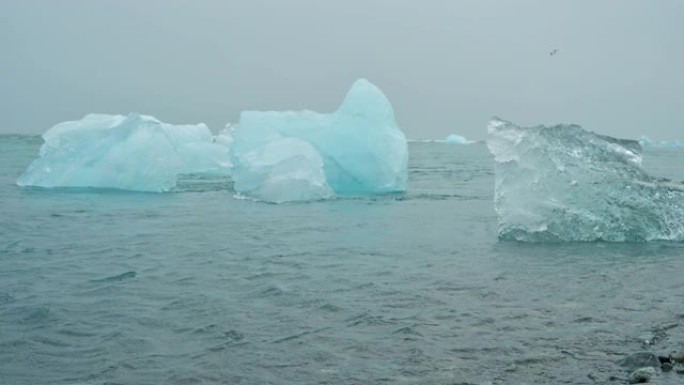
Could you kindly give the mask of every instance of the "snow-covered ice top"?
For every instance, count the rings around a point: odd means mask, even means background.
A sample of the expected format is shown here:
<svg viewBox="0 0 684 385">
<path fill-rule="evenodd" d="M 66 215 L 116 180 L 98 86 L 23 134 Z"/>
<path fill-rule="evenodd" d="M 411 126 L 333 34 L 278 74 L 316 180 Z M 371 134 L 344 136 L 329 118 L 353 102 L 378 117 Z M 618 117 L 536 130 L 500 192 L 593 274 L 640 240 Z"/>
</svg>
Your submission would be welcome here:
<svg viewBox="0 0 684 385">
<path fill-rule="evenodd" d="M 628 242 L 658 240 L 684 241 L 684 189 L 676 184 L 650 177 L 641 168 L 641 147 L 637 141 L 617 139 L 588 132 L 576 125 L 541 126 L 526 128 L 518 127 L 509 122 L 494 118 L 489 124 L 487 144 L 496 161 L 495 207 L 499 220 L 499 238 L 532 242 L 586 241 Z"/>
<path fill-rule="evenodd" d="M 323 114 L 310 111 L 293 112 L 257 111 L 246 111 L 242 113 L 237 128 L 233 133 L 234 142 L 231 149 L 231 158 L 234 165 L 233 176 L 236 191 L 242 195 L 265 201 L 280 202 L 324 199 L 336 195 L 358 195 L 379 194 L 406 191 L 408 151 L 405 135 L 396 123 L 392 106 L 383 93 L 367 80 L 362 79 L 355 82 L 337 111 L 330 114 Z"/>
<path fill-rule="evenodd" d="M 173 125 L 164 123 L 150 116 L 132 114 L 128 116 L 91 114 L 80 120 L 60 123 L 45 132 L 39 156 L 17 180 L 19 186 L 58 187 L 90 187 L 155 192 L 167 191 L 175 187 L 177 175 L 187 173 L 210 173 L 229 174 L 231 165 L 228 154 L 228 146 L 224 143 L 227 139 L 216 140 L 205 124 L 187 125 Z"/>
</svg>

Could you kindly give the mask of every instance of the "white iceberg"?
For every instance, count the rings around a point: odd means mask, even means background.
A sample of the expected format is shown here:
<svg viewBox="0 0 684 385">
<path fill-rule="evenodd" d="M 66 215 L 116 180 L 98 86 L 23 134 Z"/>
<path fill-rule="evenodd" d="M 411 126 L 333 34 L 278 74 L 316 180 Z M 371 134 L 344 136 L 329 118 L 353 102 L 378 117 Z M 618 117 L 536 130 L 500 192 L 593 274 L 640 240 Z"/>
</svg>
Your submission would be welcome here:
<svg viewBox="0 0 684 385">
<path fill-rule="evenodd" d="M 210 173 L 226 175 L 230 173 L 229 149 L 227 144 L 216 139 L 204 124 L 190 125 L 173 125 L 164 123 L 152 117 L 133 114 L 128 116 L 91 114 L 80 120 L 60 123 L 47 131 L 43 136 L 44 141 L 39 156 L 17 180 L 19 186 L 58 187 L 90 187 L 152 192 L 170 191 L 175 185 L 178 174 L 195 173 Z"/>
<path fill-rule="evenodd" d="M 302 201 L 324 199 L 332 196 L 380 194 L 406 191 L 408 151 L 405 135 L 396 124 L 391 104 L 380 90 L 368 81 L 362 79 L 355 82 L 338 110 L 330 114 L 323 114 L 310 111 L 293 112 L 257 111 L 242 111 L 239 123 L 233 133 L 234 141 L 231 148 L 231 159 L 234 166 L 232 175 L 235 183 L 234 188 L 241 195 L 271 202 Z"/>
<path fill-rule="evenodd" d="M 615 139 L 588 132 L 575 125 L 542 126 L 522 128 L 498 119 L 494 119 L 489 123 L 487 144 L 496 161 L 495 207 L 499 222 L 499 235 L 500 239 L 533 242 L 587 241 L 636 242 L 657 240 L 684 241 L 684 190 L 681 185 L 649 176 L 641 168 L 641 147 L 637 141 Z"/>
</svg>

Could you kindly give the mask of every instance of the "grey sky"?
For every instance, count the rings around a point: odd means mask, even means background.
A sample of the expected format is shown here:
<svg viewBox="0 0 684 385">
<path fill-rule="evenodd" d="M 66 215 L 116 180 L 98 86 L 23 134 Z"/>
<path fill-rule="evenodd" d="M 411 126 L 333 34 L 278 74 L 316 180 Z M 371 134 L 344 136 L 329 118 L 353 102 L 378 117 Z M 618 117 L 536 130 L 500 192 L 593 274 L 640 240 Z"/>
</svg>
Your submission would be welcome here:
<svg viewBox="0 0 684 385">
<path fill-rule="evenodd" d="M 245 109 L 310 109 L 322 112 L 335 110 L 355 78 L 365 77 L 381 88 L 392 102 L 399 123 L 409 138 L 443 138 L 452 133 L 475 139 L 484 139 L 486 122 L 493 114 L 523 125 L 563 122 L 577 123 L 596 132 L 621 137 L 636 137 L 645 133 L 655 139 L 684 139 L 684 0 L 570 0 L 566 1 L 444 0 L 234 0 L 213 1 L 147 0 L 110 1 L 88 0 L 4 0 L 0 4 L 0 132 L 41 133 L 60 121 L 77 119 L 87 113 L 146 113 L 171 123 L 206 122 L 215 132 Z M 548 55 L 554 47 L 560 50 L 555 56 Z"/>
</svg>

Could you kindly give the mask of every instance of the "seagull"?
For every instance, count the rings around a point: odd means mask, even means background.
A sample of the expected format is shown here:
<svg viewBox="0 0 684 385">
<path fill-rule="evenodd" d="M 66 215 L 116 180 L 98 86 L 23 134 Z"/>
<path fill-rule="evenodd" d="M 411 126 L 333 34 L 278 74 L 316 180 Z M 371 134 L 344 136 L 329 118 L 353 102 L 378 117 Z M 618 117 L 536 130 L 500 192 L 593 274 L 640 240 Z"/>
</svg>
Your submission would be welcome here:
<svg viewBox="0 0 684 385">
<path fill-rule="evenodd" d="M 558 53 L 559 50 L 558 49 L 554 49 L 548 54 L 551 56 L 553 56 Z"/>
</svg>

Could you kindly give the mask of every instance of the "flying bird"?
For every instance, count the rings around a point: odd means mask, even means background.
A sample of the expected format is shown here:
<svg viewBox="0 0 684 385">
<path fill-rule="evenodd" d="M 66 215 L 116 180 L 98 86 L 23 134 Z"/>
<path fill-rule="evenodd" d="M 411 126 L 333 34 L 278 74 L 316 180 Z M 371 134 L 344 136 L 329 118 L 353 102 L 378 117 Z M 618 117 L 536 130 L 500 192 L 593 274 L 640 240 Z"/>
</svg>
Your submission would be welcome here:
<svg viewBox="0 0 684 385">
<path fill-rule="evenodd" d="M 557 54 L 559 50 L 558 49 L 554 49 L 548 54 L 551 56 L 553 56 Z"/>
</svg>

